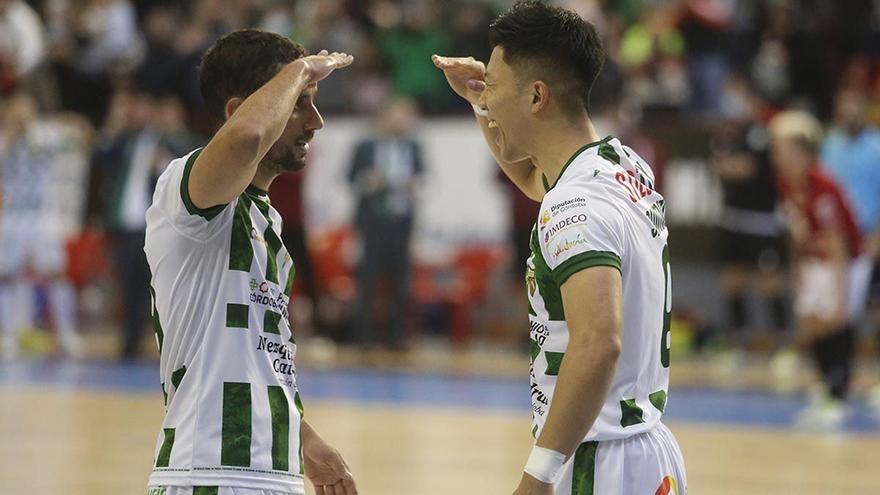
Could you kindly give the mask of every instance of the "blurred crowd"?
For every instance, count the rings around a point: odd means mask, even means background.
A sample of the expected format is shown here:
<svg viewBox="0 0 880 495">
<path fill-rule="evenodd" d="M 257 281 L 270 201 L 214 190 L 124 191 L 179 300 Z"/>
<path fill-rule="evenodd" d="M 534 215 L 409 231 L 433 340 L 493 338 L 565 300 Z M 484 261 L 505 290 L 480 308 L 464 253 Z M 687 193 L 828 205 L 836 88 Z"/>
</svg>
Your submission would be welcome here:
<svg viewBox="0 0 880 495">
<path fill-rule="evenodd" d="M 487 26 L 494 15 L 512 3 L 504 0 L 221 0 L 0 0 L 0 183 L 3 196 L 0 277 L 0 326 L 10 355 L 21 328 L 42 324 L 19 314 L 48 315 L 45 324 L 56 329 L 61 349 L 73 355 L 81 349 L 74 332 L 77 306 L 87 313 L 93 298 L 87 290 L 96 275 L 106 273 L 115 282 L 122 357 L 136 358 L 149 304 L 149 275 L 143 255 L 144 216 L 154 183 L 166 163 L 203 143 L 211 130 L 200 98 L 197 68 L 204 50 L 223 34 L 241 27 L 257 27 L 283 34 L 313 50 L 352 52 L 356 64 L 322 82 L 317 104 L 323 113 L 373 116 L 404 100 L 408 114 L 441 115 L 466 114 L 471 108 L 455 97 L 429 59 L 432 53 L 488 59 Z M 767 302 L 771 325 L 783 335 L 810 312 L 790 314 L 791 288 L 783 276 L 791 259 L 804 257 L 788 240 L 804 243 L 822 229 L 823 212 L 839 210 L 804 200 L 816 196 L 809 187 L 793 188 L 771 152 L 772 120 L 781 110 L 800 109 L 817 118 L 824 128 L 804 138 L 823 179 L 836 183 L 855 228 L 845 234 L 845 261 L 863 256 L 876 261 L 880 235 L 880 0 L 787 0 L 555 0 L 595 23 L 610 55 L 592 94 L 594 115 L 657 167 L 676 150 L 663 148 L 640 128 L 643 116 L 662 111 L 676 123 L 703 122 L 711 135 L 705 158 L 722 182 L 725 208 L 720 227 L 727 339 L 739 343 L 752 326 L 745 301 L 753 276 Z M 396 259 L 406 258 L 413 213 L 410 191 L 422 168 L 418 144 L 401 135 L 369 137 L 353 153 L 350 181 L 359 205 L 358 228 L 381 224 L 386 234 L 375 242 L 399 239 Z M 364 259 L 359 276 L 361 287 L 372 287 L 379 272 L 390 270 L 394 285 L 393 335 L 400 335 L 399 311 L 406 303 L 408 263 L 387 267 Z M 307 258 L 300 206 L 284 212 L 290 243 Z M 358 161 L 377 152 L 393 164 L 379 180 Z M 514 212 L 514 228 L 527 233 L 534 217 L 525 205 Z M 108 251 L 106 267 L 88 255 L 102 245 Z M 314 278 L 306 268 L 305 292 L 317 299 Z M 376 200 L 375 181 L 397 184 Z M 390 200 L 396 205 L 383 217 L 369 214 Z M 281 186 L 300 197 L 300 182 Z M 373 302 L 358 299 L 359 313 Z M 837 326 L 852 323 L 835 313 Z M 356 339 L 371 331 L 360 327 Z"/>
</svg>

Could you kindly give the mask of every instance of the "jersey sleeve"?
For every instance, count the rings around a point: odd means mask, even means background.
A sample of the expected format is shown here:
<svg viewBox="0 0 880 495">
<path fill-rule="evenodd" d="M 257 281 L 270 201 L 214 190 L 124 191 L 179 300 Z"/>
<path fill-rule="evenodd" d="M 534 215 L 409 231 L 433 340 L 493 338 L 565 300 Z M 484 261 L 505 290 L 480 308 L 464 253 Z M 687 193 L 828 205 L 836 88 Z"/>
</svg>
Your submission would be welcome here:
<svg viewBox="0 0 880 495">
<path fill-rule="evenodd" d="M 554 189 L 542 204 L 539 220 L 539 231 L 541 248 L 556 283 L 561 286 L 570 276 L 584 269 L 597 266 L 610 266 L 620 270 L 622 257 L 624 252 L 621 234 L 621 213 L 611 200 L 585 190 L 571 187 Z"/>
<path fill-rule="evenodd" d="M 171 221 L 174 226 L 184 234 L 197 238 L 206 238 L 217 232 L 225 222 L 233 209 L 226 205 L 219 205 L 205 209 L 198 208 L 193 203 L 189 193 L 188 183 L 192 167 L 201 150 L 199 149 L 180 160 L 173 162 L 165 172 L 155 188 L 154 203 L 158 204 Z"/>
</svg>

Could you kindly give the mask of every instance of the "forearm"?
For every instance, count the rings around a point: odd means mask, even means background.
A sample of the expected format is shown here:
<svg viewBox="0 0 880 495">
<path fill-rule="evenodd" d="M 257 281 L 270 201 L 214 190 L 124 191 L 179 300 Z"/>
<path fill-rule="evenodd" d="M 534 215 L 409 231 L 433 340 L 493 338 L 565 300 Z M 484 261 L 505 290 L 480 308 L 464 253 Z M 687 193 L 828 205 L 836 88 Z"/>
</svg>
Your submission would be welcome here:
<svg viewBox="0 0 880 495">
<path fill-rule="evenodd" d="M 518 188 L 528 197 L 533 200 L 540 202 L 543 198 L 543 194 L 541 189 L 540 174 L 537 168 L 528 159 L 513 163 L 507 162 L 501 159 L 500 149 L 497 143 L 497 137 L 498 131 L 488 126 L 488 118 L 474 114 L 477 120 L 483 134 L 485 140 L 495 160 L 505 174 L 511 181 Z"/>
<path fill-rule="evenodd" d="M 563 360 L 546 422 L 537 442 L 538 446 L 562 453 L 568 458 L 573 454 L 597 418 L 606 399 L 615 371 L 620 348 L 613 340 L 606 343 L 595 342 L 588 345 L 570 345 Z"/>
<path fill-rule="evenodd" d="M 189 182 L 190 195 L 195 205 L 201 209 L 228 203 L 241 194 L 253 180 L 259 164 L 271 147 L 281 136 L 308 81 L 303 64 L 294 62 L 286 66 L 271 80 L 247 98 L 243 100 L 197 158 Z"/>
</svg>

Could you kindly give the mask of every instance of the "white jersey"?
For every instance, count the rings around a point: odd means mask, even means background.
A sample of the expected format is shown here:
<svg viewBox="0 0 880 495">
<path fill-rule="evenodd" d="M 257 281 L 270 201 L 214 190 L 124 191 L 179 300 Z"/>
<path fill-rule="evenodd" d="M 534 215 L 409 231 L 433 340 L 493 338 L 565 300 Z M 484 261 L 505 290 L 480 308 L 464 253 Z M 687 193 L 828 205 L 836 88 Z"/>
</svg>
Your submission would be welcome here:
<svg viewBox="0 0 880 495">
<path fill-rule="evenodd" d="M 580 148 L 564 167 L 555 185 L 545 184 L 547 190 L 531 240 L 532 253 L 527 266 L 527 284 L 530 305 L 531 367 L 531 394 L 535 437 L 544 425 L 552 400 L 558 374 L 569 340 L 560 287 L 574 273 L 593 266 L 610 266 L 620 269 L 623 289 L 623 326 L 622 349 L 609 393 L 596 421 L 584 441 L 621 439 L 650 430 L 658 423 L 665 407 L 669 380 L 669 333 L 671 288 L 663 198 L 654 188 L 652 172 L 631 149 L 610 138 Z"/>
<path fill-rule="evenodd" d="M 280 239 L 281 219 L 264 192 L 252 186 L 231 203 L 204 210 L 197 209 L 190 200 L 186 183 L 199 150 L 172 162 L 158 180 L 152 204 L 146 215 L 147 225 L 145 250 L 152 274 L 153 316 L 161 355 L 160 376 L 166 399 L 166 414 L 156 447 L 155 466 L 148 484 L 155 486 L 227 486 L 304 493 L 300 430 L 302 407 L 297 391 L 294 367 L 295 342 L 288 321 L 288 304 L 294 268 L 292 261 Z"/>
</svg>

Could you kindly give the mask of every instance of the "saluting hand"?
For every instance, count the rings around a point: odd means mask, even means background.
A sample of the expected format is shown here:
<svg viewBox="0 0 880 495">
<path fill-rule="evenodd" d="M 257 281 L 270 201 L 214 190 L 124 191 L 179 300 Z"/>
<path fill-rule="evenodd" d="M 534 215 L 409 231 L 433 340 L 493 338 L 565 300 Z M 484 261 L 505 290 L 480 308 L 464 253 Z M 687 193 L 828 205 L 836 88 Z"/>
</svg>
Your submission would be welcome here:
<svg viewBox="0 0 880 495">
<path fill-rule="evenodd" d="M 435 55 L 431 56 L 434 66 L 443 71 L 452 89 L 471 104 L 477 104 L 485 85 L 486 68 L 484 63 L 476 60 L 472 57 L 448 57 Z"/>
<path fill-rule="evenodd" d="M 308 84 L 314 84 L 325 78 L 335 70 L 349 66 L 353 61 L 354 57 L 346 53 L 335 52 L 331 54 L 326 50 L 322 50 L 317 54 L 301 58 L 294 62 L 302 65 L 306 75 L 308 76 Z"/>
</svg>

